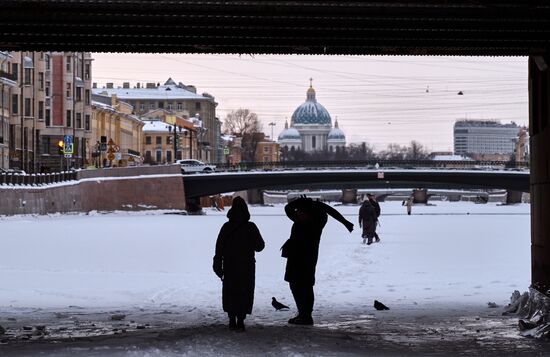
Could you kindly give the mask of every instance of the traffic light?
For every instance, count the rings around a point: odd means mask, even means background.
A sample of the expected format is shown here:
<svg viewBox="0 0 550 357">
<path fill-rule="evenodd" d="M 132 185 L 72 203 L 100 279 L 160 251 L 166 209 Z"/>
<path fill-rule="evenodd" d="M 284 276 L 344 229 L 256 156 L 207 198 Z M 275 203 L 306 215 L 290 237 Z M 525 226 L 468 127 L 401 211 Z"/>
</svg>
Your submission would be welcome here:
<svg viewBox="0 0 550 357">
<path fill-rule="evenodd" d="M 59 140 L 58 143 L 58 154 L 60 155 L 64 155 L 64 144 L 63 140 Z"/>
</svg>

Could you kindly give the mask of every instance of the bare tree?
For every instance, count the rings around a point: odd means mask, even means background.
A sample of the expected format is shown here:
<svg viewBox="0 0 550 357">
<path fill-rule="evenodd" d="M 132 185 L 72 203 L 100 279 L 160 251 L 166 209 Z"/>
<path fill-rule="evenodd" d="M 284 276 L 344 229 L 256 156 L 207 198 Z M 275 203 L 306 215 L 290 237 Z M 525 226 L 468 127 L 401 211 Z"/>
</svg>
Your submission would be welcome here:
<svg viewBox="0 0 550 357">
<path fill-rule="evenodd" d="M 412 140 L 409 147 L 407 148 L 406 159 L 413 160 L 418 160 L 425 159 L 428 157 L 428 153 L 424 146 L 420 143 L 414 140 Z"/>
<path fill-rule="evenodd" d="M 242 138 L 242 157 L 243 161 L 251 162 L 255 161 L 255 153 L 259 142 L 264 139 L 262 123 L 260 122 L 256 113 L 252 112 L 248 109 L 240 108 L 227 114 L 226 118 L 223 125 L 223 129 L 224 133 L 234 135 Z"/>
<path fill-rule="evenodd" d="M 262 131 L 262 124 L 259 120 L 257 114 L 245 108 L 240 108 L 227 114 L 223 126 L 223 131 L 227 134 L 231 134 L 242 137 L 244 134 L 248 134 L 257 133 Z"/>
</svg>

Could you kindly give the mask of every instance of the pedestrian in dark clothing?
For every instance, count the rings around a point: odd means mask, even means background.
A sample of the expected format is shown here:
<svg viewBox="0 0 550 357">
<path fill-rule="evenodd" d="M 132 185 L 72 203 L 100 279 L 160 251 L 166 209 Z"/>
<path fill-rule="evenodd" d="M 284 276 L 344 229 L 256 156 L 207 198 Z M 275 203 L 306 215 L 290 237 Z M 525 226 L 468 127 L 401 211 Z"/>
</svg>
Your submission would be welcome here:
<svg viewBox="0 0 550 357">
<path fill-rule="evenodd" d="M 374 227 L 374 234 L 375 242 L 380 242 L 380 239 L 376 231 L 376 229 L 379 223 L 379 217 L 381 212 L 381 208 L 374 195 L 368 192 L 367 197 L 368 199 L 372 205 L 375 211 L 376 217 L 376 221 Z"/>
<path fill-rule="evenodd" d="M 363 244 L 372 244 L 372 241 L 375 236 L 375 232 L 376 222 L 377 218 L 375 209 L 369 199 L 365 199 L 360 208 L 358 217 L 359 221 L 359 226 L 363 228 L 362 236 L 363 240 Z"/>
<path fill-rule="evenodd" d="M 255 253 L 264 250 L 265 243 L 256 225 L 249 221 L 250 215 L 246 202 L 241 197 L 236 197 L 233 201 L 231 209 L 227 212 L 228 221 L 222 227 L 217 238 L 215 254 L 213 261 L 213 269 L 216 274 L 223 281 L 222 296 L 223 310 L 228 313 L 230 329 L 244 330 L 244 321 L 247 314 L 251 314 L 253 305 L 255 282 Z"/>
<path fill-rule="evenodd" d="M 289 203 L 285 207 L 286 214 L 293 222 L 290 238 L 286 241 L 282 248 L 282 254 L 287 260 L 284 279 L 288 282 L 298 309 L 298 315 L 288 321 L 292 324 L 313 325 L 312 313 L 314 302 L 314 294 L 313 287 L 315 283 L 315 273 L 318 256 L 321 235 L 329 215 L 346 226 L 350 233 L 353 229 L 353 224 L 344 218 L 337 210 L 326 204 L 303 196 Z"/>
</svg>

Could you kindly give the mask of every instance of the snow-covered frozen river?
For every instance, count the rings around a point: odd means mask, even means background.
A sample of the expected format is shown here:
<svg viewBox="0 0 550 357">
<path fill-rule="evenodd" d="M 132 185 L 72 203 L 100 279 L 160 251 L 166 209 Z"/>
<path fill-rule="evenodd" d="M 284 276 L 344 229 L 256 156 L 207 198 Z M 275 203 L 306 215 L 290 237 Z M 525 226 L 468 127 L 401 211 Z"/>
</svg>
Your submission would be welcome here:
<svg viewBox="0 0 550 357">
<path fill-rule="evenodd" d="M 369 246 L 362 245 L 358 226 L 351 234 L 336 221 L 329 221 L 322 238 L 316 285 L 315 326 L 311 328 L 288 327 L 286 321 L 296 313 L 291 293 L 283 279 L 285 261 L 280 256 L 279 248 L 289 235 L 291 223 L 284 214 L 283 206 L 251 207 L 252 220 L 257 224 L 266 242 L 266 249 L 257 255 L 255 307 L 247 322 L 247 332 L 238 336 L 225 330 L 226 317 L 221 308 L 221 283 L 211 270 L 213 252 L 218 230 L 225 221 L 225 213 L 207 209 L 205 216 L 187 216 L 153 212 L 0 218 L 0 323 L 6 330 L 0 350 L 13 355 L 71 355 L 76 353 L 93 356 L 258 355 L 424 354 L 480 352 L 497 355 L 513 351 L 537 354 L 548 347 L 518 335 L 516 317 L 501 317 L 502 308 L 488 308 L 488 301 L 504 307 L 514 290 L 526 291 L 530 283 L 530 225 L 529 204 L 506 206 L 491 204 L 437 202 L 428 206 L 413 206 L 413 215 L 407 216 L 400 202 L 383 202 L 379 234 L 383 242 Z M 358 206 L 335 206 L 352 222 L 357 222 Z M 291 307 L 290 312 L 274 311 L 270 304 L 272 295 Z M 391 311 L 377 311 L 371 306 L 375 298 L 390 306 Z M 114 314 L 125 315 L 123 321 L 110 320 Z M 36 330 L 44 324 L 47 334 Z"/>
</svg>

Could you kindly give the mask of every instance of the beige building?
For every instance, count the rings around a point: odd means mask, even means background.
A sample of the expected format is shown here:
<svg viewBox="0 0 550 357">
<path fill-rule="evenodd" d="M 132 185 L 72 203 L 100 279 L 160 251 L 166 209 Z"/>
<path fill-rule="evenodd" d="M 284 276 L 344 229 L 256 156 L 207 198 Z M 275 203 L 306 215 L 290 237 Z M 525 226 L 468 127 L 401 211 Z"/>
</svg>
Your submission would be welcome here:
<svg viewBox="0 0 550 357">
<path fill-rule="evenodd" d="M 195 118 L 189 119 L 179 115 L 175 115 L 165 110 L 157 109 L 147 113 L 141 118 L 145 124 L 143 130 L 144 162 L 150 164 L 168 164 L 180 159 L 200 159 L 200 152 L 205 147 L 200 147 L 198 134 L 202 129 L 200 126 L 201 122 Z M 176 132 L 174 135 L 174 128 L 176 128 Z"/>
<path fill-rule="evenodd" d="M 264 139 L 257 144 L 255 155 L 255 162 L 265 162 L 263 163 L 272 162 L 279 162 L 280 155 L 279 154 L 279 144 L 273 141 Z"/>
<path fill-rule="evenodd" d="M 9 169 L 9 146 L 10 112 L 11 91 L 17 86 L 16 76 L 11 73 L 11 61 L 13 61 L 13 55 L 8 52 L 0 52 L 0 169 Z"/>
<path fill-rule="evenodd" d="M 111 96 L 109 104 L 104 103 L 104 97 L 98 98 L 94 95 L 92 105 L 92 134 L 91 136 L 92 148 L 88 154 L 87 162 L 99 167 L 114 165 L 119 166 L 128 166 L 139 165 L 142 163 L 143 147 L 142 136 L 144 123 L 136 116 L 132 114 L 134 108 L 127 103 L 118 100 L 115 96 Z M 103 102 L 94 100 L 100 98 Z"/>
<path fill-rule="evenodd" d="M 207 93 L 198 94 L 195 86 L 177 83 L 170 78 L 162 85 L 158 83 L 148 83 L 144 85 L 137 83 L 132 87 L 129 82 L 124 82 L 122 87 L 114 88 L 113 83 L 107 83 L 104 88 L 93 88 L 93 93 L 109 97 L 114 94 L 120 99 L 133 106 L 136 115 L 142 116 L 149 112 L 157 110 L 165 110 L 173 115 L 200 118 L 202 131 L 198 132 L 198 143 L 201 148 L 198 159 L 208 162 L 219 162 L 220 150 L 220 124 L 216 116 L 216 108 L 217 104 L 213 96 Z M 156 152 L 152 157 L 157 158 Z"/>
</svg>

